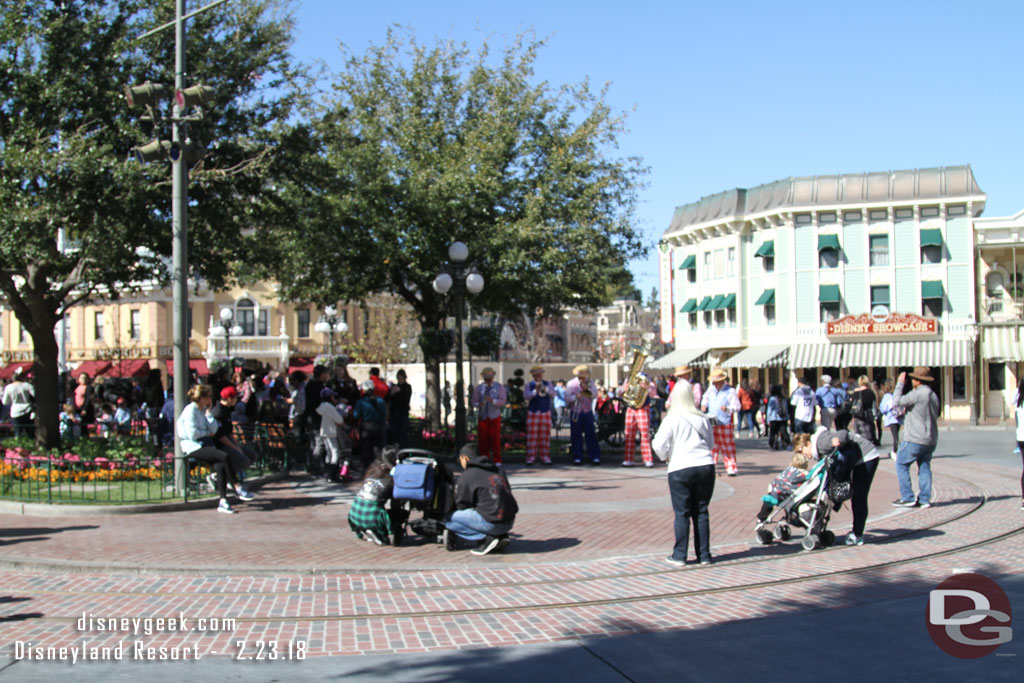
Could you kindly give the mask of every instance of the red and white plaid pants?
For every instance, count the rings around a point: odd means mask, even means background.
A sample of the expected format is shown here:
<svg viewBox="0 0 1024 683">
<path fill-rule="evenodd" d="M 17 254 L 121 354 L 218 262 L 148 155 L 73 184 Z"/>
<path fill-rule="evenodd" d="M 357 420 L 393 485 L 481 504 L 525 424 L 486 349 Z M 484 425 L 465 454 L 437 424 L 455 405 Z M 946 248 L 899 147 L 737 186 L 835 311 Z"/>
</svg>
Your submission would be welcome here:
<svg viewBox="0 0 1024 683">
<path fill-rule="evenodd" d="M 713 431 L 715 444 L 712 453 L 715 464 L 717 465 L 718 455 L 722 456 L 727 473 L 734 473 L 738 472 L 736 457 L 736 449 L 733 429 L 732 425 L 722 425 L 717 423 L 713 425 Z"/>
<path fill-rule="evenodd" d="M 640 435 L 641 455 L 645 463 L 653 462 L 650 436 L 649 417 L 649 410 L 646 406 L 639 409 L 630 408 L 626 409 L 625 428 L 625 444 L 624 463 L 634 464 L 636 434 L 638 430 Z"/>
<path fill-rule="evenodd" d="M 532 464 L 538 456 L 545 463 L 550 462 L 550 435 L 552 423 L 550 412 L 527 412 L 526 429 L 526 464 Z"/>
</svg>

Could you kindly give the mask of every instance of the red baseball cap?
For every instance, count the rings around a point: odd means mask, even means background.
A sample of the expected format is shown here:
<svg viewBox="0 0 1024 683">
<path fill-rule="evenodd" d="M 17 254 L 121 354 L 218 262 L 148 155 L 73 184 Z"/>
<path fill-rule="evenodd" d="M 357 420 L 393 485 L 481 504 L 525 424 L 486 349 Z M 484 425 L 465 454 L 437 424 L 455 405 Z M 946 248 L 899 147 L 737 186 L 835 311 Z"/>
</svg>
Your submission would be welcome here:
<svg viewBox="0 0 1024 683">
<path fill-rule="evenodd" d="M 221 390 L 220 395 L 221 399 L 226 399 L 233 398 L 237 397 L 238 393 L 235 387 L 231 386 L 226 386 Z"/>
</svg>

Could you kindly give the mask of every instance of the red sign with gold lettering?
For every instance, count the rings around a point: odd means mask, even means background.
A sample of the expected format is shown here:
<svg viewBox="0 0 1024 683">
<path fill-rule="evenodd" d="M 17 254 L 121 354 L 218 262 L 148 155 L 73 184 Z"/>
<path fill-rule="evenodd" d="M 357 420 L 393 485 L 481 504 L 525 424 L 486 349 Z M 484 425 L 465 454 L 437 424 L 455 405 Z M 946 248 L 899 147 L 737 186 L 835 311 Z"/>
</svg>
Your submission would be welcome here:
<svg viewBox="0 0 1024 683">
<path fill-rule="evenodd" d="M 851 315 L 827 323 L 826 335 L 831 338 L 853 341 L 863 340 L 865 337 L 912 338 L 938 337 L 938 320 L 914 314 L 892 313 L 883 320 L 877 320 L 869 314 Z"/>
</svg>

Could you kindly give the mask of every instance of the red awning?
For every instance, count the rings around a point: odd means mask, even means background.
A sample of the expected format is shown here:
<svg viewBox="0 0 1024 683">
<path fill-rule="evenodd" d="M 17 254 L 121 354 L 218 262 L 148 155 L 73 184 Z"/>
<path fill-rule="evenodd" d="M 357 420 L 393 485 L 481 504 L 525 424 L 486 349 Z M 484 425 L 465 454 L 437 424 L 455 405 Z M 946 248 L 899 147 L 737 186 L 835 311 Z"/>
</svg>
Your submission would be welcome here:
<svg viewBox="0 0 1024 683">
<path fill-rule="evenodd" d="M 189 366 L 190 370 L 194 370 L 201 377 L 207 376 L 209 373 L 207 362 L 205 359 L 189 359 Z M 173 375 L 173 370 L 174 364 L 173 360 L 167 360 L 166 363 L 168 374 Z"/>
<path fill-rule="evenodd" d="M 299 371 L 306 373 L 307 375 L 311 374 L 314 367 L 313 359 L 306 357 L 293 357 L 289 362 L 288 373 Z"/>
<path fill-rule="evenodd" d="M 148 360 L 144 359 L 128 359 L 115 362 L 110 370 L 103 374 L 107 376 L 116 377 L 133 377 L 146 375 L 150 369 Z"/>
<path fill-rule="evenodd" d="M 86 373 L 93 377 L 102 374 L 111 368 L 111 362 L 104 360 L 87 360 L 82 363 L 76 368 L 70 371 L 70 376 L 77 379 L 81 374 Z"/>
<path fill-rule="evenodd" d="M 24 368 L 27 372 L 34 364 L 34 362 L 14 362 L 0 369 L 0 379 L 11 379 L 17 369 Z"/>
</svg>

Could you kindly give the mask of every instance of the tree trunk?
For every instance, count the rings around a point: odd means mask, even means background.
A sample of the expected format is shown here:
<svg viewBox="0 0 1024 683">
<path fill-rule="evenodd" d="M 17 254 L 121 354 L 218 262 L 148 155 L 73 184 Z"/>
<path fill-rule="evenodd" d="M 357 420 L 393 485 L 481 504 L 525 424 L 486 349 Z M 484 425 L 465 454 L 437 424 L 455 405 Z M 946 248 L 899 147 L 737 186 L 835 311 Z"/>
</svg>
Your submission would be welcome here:
<svg viewBox="0 0 1024 683">
<path fill-rule="evenodd" d="M 424 361 L 426 384 L 426 400 L 425 415 L 429 422 L 429 430 L 434 431 L 440 430 L 442 424 L 441 413 L 441 398 L 440 367 L 441 359 L 435 356 L 425 356 Z"/>
<path fill-rule="evenodd" d="M 59 429 L 59 392 L 58 349 L 52 325 L 41 328 L 31 324 L 28 328 L 33 343 L 36 360 L 34 368 L 35 414 L 35 423 L 36 443 L 43 449 L 57 448 L 60 444 Z"/>
</svg>

